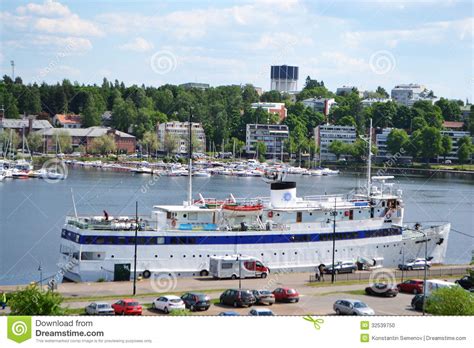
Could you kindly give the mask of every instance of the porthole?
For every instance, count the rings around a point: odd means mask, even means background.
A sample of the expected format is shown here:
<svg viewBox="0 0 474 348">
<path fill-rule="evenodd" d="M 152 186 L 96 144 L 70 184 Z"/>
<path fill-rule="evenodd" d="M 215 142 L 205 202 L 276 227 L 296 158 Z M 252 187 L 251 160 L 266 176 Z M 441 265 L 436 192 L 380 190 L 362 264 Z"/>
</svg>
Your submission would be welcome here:
<svg viewBox="0 0 474 348">
<path fill-rule="evenodd" d="M 278 255 L 276 254 L 278 253 L 274 253 L 274 256 Z"/>
<path fill-rule="evenodd" d="M 295 255 L 297 255 L 297 252 L 295 252 Z"/>
<path fill-rule="evenodd" d="M 159 255 L 154 255 L 155 258 L 159 257 L 157 256 Z"/>
<path fill-rule="evenodd" d="M 170 255 L 170 258 L 173 258 L 173 255 Z"/>
<path fill-rule="evenodd" d="M 199 258 L 203 257 L 201 256 L 203 255 L 199 255 Z"/>
<path fill-rule="evenodd" d="M 183 218 L 186 218 L 187 216 L 187 214 L 183 214 Z"/>
<path fill-rule="evenodd" d="M 183 255 L 183 258 L 186 258 L 186 255 Z"/>
<path fill-rule="evenodd" d="M 264 256 L 264 253 L 261 253 L 261 256 Z"/>
<path fill-rule="evenodd" d="M 282 255 L 285 255 L 285 252 L 282 252 Z"/>
<path fill-rule="evenodd" d="M 111 255 L 111 258 L 114 258 L 114 255 Z"/>
<path fill-rule="evenodd" d="M 197 256 L 193 255 L 193 259 L 194 258 Z"/>
</svg>

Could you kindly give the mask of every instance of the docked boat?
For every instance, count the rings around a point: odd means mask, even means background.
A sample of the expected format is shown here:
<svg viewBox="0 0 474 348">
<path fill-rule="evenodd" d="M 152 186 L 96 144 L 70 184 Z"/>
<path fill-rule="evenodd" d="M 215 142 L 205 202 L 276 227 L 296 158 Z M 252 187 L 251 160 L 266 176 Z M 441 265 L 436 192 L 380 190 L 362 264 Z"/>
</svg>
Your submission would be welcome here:
<svg viewBox="0 0 474 348">
<path fill-rule="evenodd" d="M 405 259 L 423 257 L 426 249 L 432 263 L 444 263 L 450 231 L 450 223 L 425 223 L 407 224 L 404 220 L 405 205 L 402 191 L 394 188 L 390 182 L 391 176 L 371 177 L 370 154 L 369 159 L 366 187 L 361 192 L 344 195 L 298 196 L 296 182 L 285 180 L 283 175 L 275 175 L 272 181 L 262 180 L 262 185 L 269 185 L 269 197 L 255 197 L 251 200 L 234 198 L 206 199 L 201 195 L 198 200 L 192 200 L 192 175 L 189 179 L 188 200 L 179 205 L 154 205 L 149 217 L 100 215 L 86 216 L 67 216 L 61 232 L 59 266 L 67 279 L 78 282 L 105 280 L 111 281 L 130 280 L 134 272 L 144 278 L 161 275 L 178 276 L 209 275 L 209 261 L 212 256 L 246 255 L 258 259 L 270 268 L 271 272 L 280 271 L 286 272 L 311 271 L 320 264 L 331 264 L 334 251 L 335 261 L 382 260 L 384 266 L 395 267 Z M 188 170 L 192 171 L 192 160 L 190 159 Z M 135 250 L 137 250 L 135 268 L 134 263 Z"/>
</svg>

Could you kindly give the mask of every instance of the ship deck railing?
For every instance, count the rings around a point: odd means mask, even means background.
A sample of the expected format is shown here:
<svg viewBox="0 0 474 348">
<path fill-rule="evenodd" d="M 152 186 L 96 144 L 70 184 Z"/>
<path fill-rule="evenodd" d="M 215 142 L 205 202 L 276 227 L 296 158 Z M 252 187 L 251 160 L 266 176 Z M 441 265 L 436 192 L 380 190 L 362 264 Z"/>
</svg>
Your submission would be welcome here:
<svg viewBox="0 0 474 348">
<path fill-rule="evenodd" d="M 95 216 L 90 216 L 86 217 L 84 216 L 82 217 L 67 217 L 66 222 L 68 224 L 76 227 L 80 229 L 99 230 L 107 231 L 122 230 L 135 230 L 137 226 L 135 219 L 116 218 L 112 218 L 108 220 L 102 220 Z M 149 231 L 156 230 L 156 227 L 152 227 L 157 223 L 152 221 L 145 219 L 139 217 L 138 224 L 138 231 Z"/>
</svg>

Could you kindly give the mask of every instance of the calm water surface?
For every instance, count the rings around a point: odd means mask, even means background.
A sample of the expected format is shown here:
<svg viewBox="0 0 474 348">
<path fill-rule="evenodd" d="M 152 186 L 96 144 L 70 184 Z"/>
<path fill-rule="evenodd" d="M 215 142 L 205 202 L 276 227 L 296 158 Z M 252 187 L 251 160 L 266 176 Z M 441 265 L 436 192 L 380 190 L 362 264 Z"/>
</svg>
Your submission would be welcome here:
<svg viewBox="0 0 474 348">
<path fill-rule="evenodd" d="M 52 184 L 39 179 L 21 180 L 4 180 L 0 185 L 0 284 L 14 284 L 25 283 L 39 279 L 38 267 L 41 263 L 44 277 L 52 275 L 57 271 L 56 263 L 58 259 L 60 233 L 66 214 L 74 214 L 71 193 L 71 188 L 74 193 L 78 213 L 100 215 L 105 208 L 112 215 L 123 215 L 134 214 L 135 201 L 139 201 L 139 215 L 149 215 L 153 204 L 180 204 L 186 199 L 187 177 L 161 177 L 154 180 L 149 176 L 90 169 L 70 169 L 68 179 Z M 397 177 L 395 181 L 398 188 L 402 189 L 405 203 L 405 221 L 451 221 L 453 229 L 474 236 L 474 181 L 470 179 L 449 179 Z M 269 196 L 269 187 L 260 178 L 243 178 L 218 176 L 211 178 L 194 178 L 194 193 L 202 192 L 205 197 L 225 198 L 231 192 L 237 197 Z M 326 177 L 289 176 L 288 179 L 297 181 L 297 188 L 299 196 L 331 193 L 345 194 L 364 182 L 364 177 L 360 176 L 342 174 L 338 176 Z M 462 263 L 470 261 L 474 246 L 474 239 L 452 231 L 450 236 L 447 259 L 447 263 Z"/>
</svg>

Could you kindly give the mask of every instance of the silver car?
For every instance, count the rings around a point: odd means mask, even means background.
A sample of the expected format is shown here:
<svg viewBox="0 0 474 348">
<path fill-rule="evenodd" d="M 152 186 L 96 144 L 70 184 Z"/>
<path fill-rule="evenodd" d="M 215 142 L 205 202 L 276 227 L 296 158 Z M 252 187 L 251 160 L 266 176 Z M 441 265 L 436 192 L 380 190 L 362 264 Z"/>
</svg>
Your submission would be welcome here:
<svg viewBox="0 0 474 348">
<path fill-rule="evenodd" d="M 256 304 L 266 304 L 271 305 L 275 303 L 275 297 L 271 291 L 267 290 L 252 290 L 252 292 L 256 299 Z"/>
<path fill-rule="evenodd" d="M 345 299 L 341 300 L 338 300 L 334 303 L 333 308 L 337 315 L 359 315 L 363 316 L 370 315 L 375 315 L 374 310 L 369 307 L 364 303 L 358 300 L 352 299 Z"/>
<path fill-rule="evenodd" d="M 115 314 L 113 309 L 110 304 L 106 303 L 98 303 L 94 302 L 85 307 L 85 311 L 87 315 L 113 315 Z"/>
</svg>

